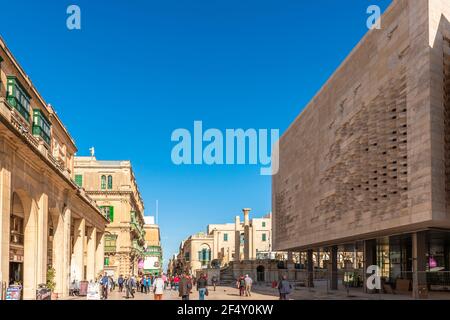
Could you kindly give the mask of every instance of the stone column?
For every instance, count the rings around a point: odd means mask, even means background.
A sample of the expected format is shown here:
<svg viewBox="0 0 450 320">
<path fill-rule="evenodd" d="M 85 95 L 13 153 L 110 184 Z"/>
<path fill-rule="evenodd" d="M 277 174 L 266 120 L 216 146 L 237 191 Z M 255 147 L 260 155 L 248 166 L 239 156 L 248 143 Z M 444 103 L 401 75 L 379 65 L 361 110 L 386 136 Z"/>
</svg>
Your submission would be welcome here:
<svg viewBox="0 0 450 320">
<path fill-rule="evenodd" d="M 412 265 L 413 271 L 413 298 L 418 299 L 420 298 L 419 291 L 426 288 L 426 258 L 427 249 L 426 240 L 426 232 L 422 231 L 423 232 L 417 232 L 412 234 L 412 257 L 413 261 Z"/>
<path fill-rule="evenodd" d="M 54 221 L 56 221 L 55 232 L 54 234 L 53 263 L 55 270 L 55 280 L 56 284 L 55 293 L 57 293 L 59 298 L 67 296 L 70 282 L 70 220 L 70 210 L 67 208 L 63 214 L 58 214 Z"/>
<path fill-rule="evenodd" d="M 38 205 L 38 217 L 37 226 L 38 230 L 37 235 L 37 279 L 36 278 L 37 284 L 41 284 L 46 283 L 47 265 L 47 260 L 48 232 L 48 217 L 49 213 L 48 206 L 48 195 L 44 193 L 40 197 Z"/>
<path fill-rule="evenodd" d="M 240 231 L 241 227 L 240 218 L 241 217 L 237 216 L 235 218 L 235 252 L 234 261 L 240 261 Z"/>
<path fill-rule="evenodd" d="M 5 168 L 0 169 L 0 289 L 3 282 L 8 283 L 9 279 L 9 257 L 10 235 L 10 224 L 11 204 L 12 200 L 11 183 L 11 172 Z M 0 165 L 4 166 L 2 162 Z"/>
<path fill-rule="evenodd" d="M 363 269 L 364 277 L 364 282 L 363 284 L 364 288 L 364 292 L 369 293 L 376 293 L 376 291 L 374 290 L 369 290 L 367 287 L 367 279 L 369 275 L 367 273 L 367 268 L 372 265 L 376 265 L 376 239 L 371 239 L 373 240 L 365 240 L 364 243 L 364 271 Z"/>
<path fill-rule="evenodd" d="M 88 232 L 87 253 L 87 273 L 86 278 L 88 281 L 93 280 L 95 280 L 96 276 L 96 268 L 95 264 L 96 260 L 96 255 L 97 241 L 96 237 L 97 233 L 97 229 L 94 227 L 89 227 L 87 228 Z"/>
<path fill-rule="evenodd" d="M 307 286 L 310 287 L 314 287 L 314 280 L 313 282 L 314 276 L 313 271 L 314 271 L 313 252 L 313 251 L 314 250 L 310 249 L 308 250 L 307 251 Z"/>
<path fill-rule="evenodd" d="M 71 210 L 67 208 L 63 214 L 64 222 L 64 240 L 63 245 L 64 243 L 63 266 L 64 266 L 63 275 L 62 292 L 63 296 L 68 296 L 69 292 L 70 280 L 71 271 L 70 270 L 72 248 L 71 239 Z"/>
<path fill-rule="evenodd" d="M 73 266 L 72 270 L 73 274 L 71 275 L 73 279 L 79 281 L 87 279 L 84 274 L 84 255 L 85 233 L 85 219 L 75 219 L 74 224 L 75 232 L 74 249 L 72 261 L 73 262 Z"/>
<path fill-rule="evenodd" d="M 249 216 L 249 214 L 251 210 L 250 208 L 246 208 L 242 209 L 244 216 L 244 226 L 246 226 L 250 225 Z"/>
<path fill-rule="evenodd" d="M 286 269 L 287 267 L 288 279 L 291 280 L 296 280 L 296 274 L 294 258 L 293 257 L 294 255 L 292 251 L 288 251 L 287 256 Z"/>
<path fill-rule="evenodd" d="M 55 282 L 56 284 L 55 289 L 55 293 L 61 296 L 63 291 L 64 273 L 64 222 L 61 214 L 55 215 L 54 221 L 55 223 L 54 238 L 53 242 L 54 246 L 53 251 L 53 266 L 55 270 Z"/>
<path fill-rule="evenodd" d="M 244 260 L 249 260 L 253 259 L 253 250 L 252 241 L 254 240 L 253 238 L 253 234 L 252 229 L 249 225 L 245 225 L 244 228 Z"/>
<path fill-rule="evenodd" d="M 337 246 L 334 246 L 330 247 L 330 256 L 328 272 L 329 272 L 330 285 L 330 289 L 333 290 L 337 290 L 338 288 L 338 277 L 337 260 L 338 248 Z"/>
<path fill-rule="evenodd" d="M 105 234 L 98 231 L 97 236 L 97 244 L 96 253 L 95 270 L 96 275 L 104 269 L 104 252 L 105 238 Z"/>
<path fill-rule="evenodd" d="M 24 259 L 23 282 L 23 296 L 24 300 L 36 300 L 37 275 L 38 255 L 38 207 L 35 201 L 31 198 L 31 205 L 24 205 L 25 216 L 24 235 Z"/>
</svg>

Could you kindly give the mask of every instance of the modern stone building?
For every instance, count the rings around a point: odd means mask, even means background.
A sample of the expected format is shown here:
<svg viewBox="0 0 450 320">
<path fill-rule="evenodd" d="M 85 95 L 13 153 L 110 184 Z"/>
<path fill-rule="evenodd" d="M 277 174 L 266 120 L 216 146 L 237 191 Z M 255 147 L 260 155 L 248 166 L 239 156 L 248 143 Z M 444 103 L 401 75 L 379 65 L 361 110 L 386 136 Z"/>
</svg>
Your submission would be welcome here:
<svg viewBox="0 0 450 320">
<path fill-rule="evenodd" d="M 276 250 L 305 251 L 308 270 L 319 267 L 319 261 L 313 262 L 313 252 L 326 251 L 326 267 L 332 273 L 331 288 L 337 288 L 341 258 L 345 257 L 347 264 L 361 269 L 374 264 L 378 265 L 385 280 L 394 283 L 399 279 L 410 279 L 416 295 L 422 285 L 432 289 L 430 275 L 439 278 L 439 272 L 450 271 L 450 17 L 450 0 L 394 0 L 381 18 L 381 29 L 370 30 L 301 113 L 280 139 L 280 171 L 273 179 L 274 246 Z"/>
<path fill-rule="evenodd" d="M 105 270 L 116 278 L 121 274 L 126 275 L 133 274 L 137 275 L 143 271 L 139 266 L 143 266 L 145 240 L 144 221 L 144 206 L 131 165 L 130 161 L 101 161 L 96 159 L 91 149 L 91 156 L 85 157 L 75 157 L 74 177 L 77 184 L 84 189 L 89 196 L 94 199 L 110 222 L 106 230 L 105 241 Z"/>
<path fill-rule="evenodd" d="M 74 182 L 74 154 L 77 150 L 73 140 L 52 107 L 46 103 L 1 38 L 0 39 L 0 235 L 0 287 L 14 283 L 23 284 L 23 299 L 35 299 L 37 285 L 47 281 L 47 273 L 50 268 L 55 268 L 56 295 L 67 296 L 70 280 L 93 280 L 103 268 L 103 246 L 105 227 L 108 222 L 93 200 Z"/>
<path fill-rule="evenodd" d="M 145 236 L 144 257 L 144 273 L 147 274 L 158 275 L 162 274 L 163 254 L 162 250 L 161 241 L 160 230 L 159 225 L 156 224 L 153 216 L 144 216 L 145 225 L 144 223 Z"/>
</svg>

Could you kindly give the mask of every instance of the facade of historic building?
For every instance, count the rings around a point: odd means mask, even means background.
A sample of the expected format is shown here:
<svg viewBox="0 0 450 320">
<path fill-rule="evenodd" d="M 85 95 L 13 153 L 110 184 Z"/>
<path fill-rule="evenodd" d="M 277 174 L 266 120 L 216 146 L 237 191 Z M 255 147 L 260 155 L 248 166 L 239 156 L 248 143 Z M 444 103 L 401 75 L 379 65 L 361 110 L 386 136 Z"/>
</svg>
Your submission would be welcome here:
<svg viewBox="0 0 450 320">
<path fill-rule="evenodd" d="M 108 221 L 95 203 L 74 181 L 74 154 L 77 150 L 73 140 L 52 107 L 45 102 L 0 37 L 0 235 L 0 282 L 2 286 L 17 283 L 23 284 L 23 299 L 36 299 L 36 286 L 46 282 L 48 270 L 54 269 L 56 287 L 54 292 L 61 296 L 67 296 L 71 280 L 93 280 L 103 268 L 103 247 L 105 227 Z"/>
<path fill-rule="evenodd" d="M 161 241 L 160 228 L 155 222 L 154 216 L 144 216 L 145 225 L 144 223 L 145 237 L 144 262 L 144 273 L 147 274 L 158 275 L 162 274 L 163 256 Z"/>
<path fill-rule="evenodd" d="M 74 177 L 77 184 L 84 189 L 89 196 L 95 201 L 110 221 L 106 229 L 105 240 L 105 271 L 117 278 L 120 274 L 125 275 L 138 274 L 142 272 L 145 240 L 144 221 L 144 206 L 131 165 L 130 161 L 101 161 L 96 159 L 94 154 L 87 157 L 75 157 Z"/>
<path fill-rule="evenodd" d="M 381 17 L 381 29 L 370 30 L 283 135 L 279 141 L 280 158 L 280 170 L 273 178 L 274 246 L 276 250 L 304 251 L 307 269 L 326 267 L 331 274 L 331 288 L 337 288 L 340 269 L 349 267 L 364 270 L 370 265 L 378 265 L 385 280 L 394 284 L 399 279 L 410 279 L 415 295 L 432 272 L 450 271 L 450 140 L 450 2 L 445 0 L 395 0 Z M 312 255 L 324 251 L 325 266 Z"/>
<path fill-rule="evenodd" d="M 249 219 L 251 209 L 243 208 L 244 219 L 241 223 L 240 215 L 235 217 L 235 223 L 217 224 L 208 224 L 206 233 L 200 233 L 190 236 L 180 244 L 179 252 L 176 258 L 171 260 L 171 268 L 174 269 L 187 271 L 192 274 L 196 274 L 196 270 L 206 269 L 212 267 L 223 267 L 234 261 L 264 259 L 270 256 L 272 248 L 272 218 L 270 213 L 264 217 Z"/>
</svg>

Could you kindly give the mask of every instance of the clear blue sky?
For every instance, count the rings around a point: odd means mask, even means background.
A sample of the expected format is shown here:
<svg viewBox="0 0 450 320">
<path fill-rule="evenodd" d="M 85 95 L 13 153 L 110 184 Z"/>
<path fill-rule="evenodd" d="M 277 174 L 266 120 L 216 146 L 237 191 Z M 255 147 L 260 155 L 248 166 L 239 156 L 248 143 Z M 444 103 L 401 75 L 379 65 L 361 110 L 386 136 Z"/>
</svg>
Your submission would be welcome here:
<svg viewBox="0 0 450 320">
<path fill-rule="evenodd" d="M 194 120 L 201 120 L 206 128 L 278 128 L 283 132 L 367 31 L 367 6 L 377 3 L 383 11 L 391 1 L 387 0 L 308 1 L 304 0 L 220 0 L 163 1 L 137 0 L 77 0 L 69 1 L 1 0 L 0 33 L 48 103 L 52 104 L 76 141 L 80 155 L 87 155 L 89 147 L 95 146 L 97 158 L 103 160 L 128 159 L 132 161 L 148 215 L 155 214 L 155 200 L 159 200 L 159 222 L 161 226 L 163 247 L 166 260 L 177 251 L 180 241 L 192 233 L 205 230 L 207 224 L 231 222 L 242 207 L 252 207 L 254 215 L 262 216 L 271 210 L 271 177 L 260 177 L 258 166 L 174 166 L 171 161 L 171 132 L 177 128 L 192 128 Z M 66 27 L 66 8 L 71 4 L 79 4 L 82 14 L 82 31 L 69 31 Z"/>
</svg>

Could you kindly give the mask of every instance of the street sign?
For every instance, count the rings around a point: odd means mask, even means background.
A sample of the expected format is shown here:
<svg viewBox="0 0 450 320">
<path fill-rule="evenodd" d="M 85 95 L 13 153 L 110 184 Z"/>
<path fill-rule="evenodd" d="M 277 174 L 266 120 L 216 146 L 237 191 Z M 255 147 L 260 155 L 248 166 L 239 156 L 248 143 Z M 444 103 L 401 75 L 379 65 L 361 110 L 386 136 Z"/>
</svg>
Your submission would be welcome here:
<svg viewBox="0 0 450 320">
<path fill-rule="evenodd" d="M 6 291 L 6 300 L 20 300 L 22 287 L 18 285 L 12 285 L 8 287 Z"/>
<path fill-rule="evenodd" d="M 99 300 L 101 299 L 100 292 L 100 287 L 99 283 L 90 282 L 88 286 L 86 298 L 88 300 Z"/>
</svg>

